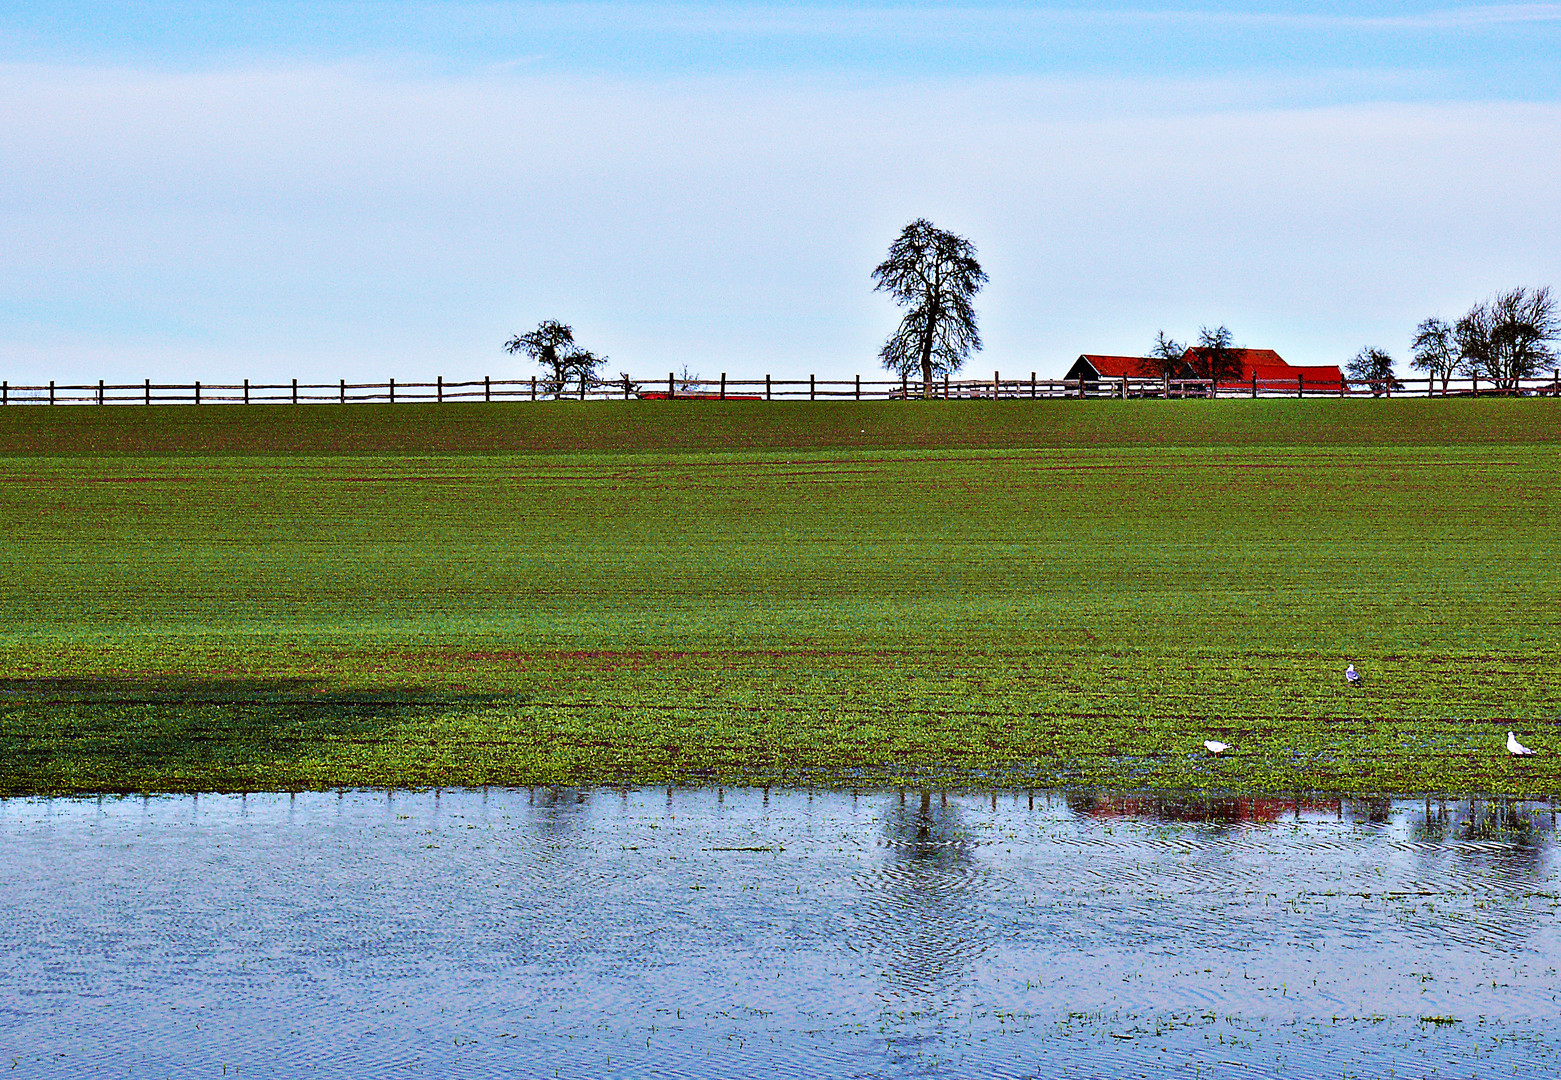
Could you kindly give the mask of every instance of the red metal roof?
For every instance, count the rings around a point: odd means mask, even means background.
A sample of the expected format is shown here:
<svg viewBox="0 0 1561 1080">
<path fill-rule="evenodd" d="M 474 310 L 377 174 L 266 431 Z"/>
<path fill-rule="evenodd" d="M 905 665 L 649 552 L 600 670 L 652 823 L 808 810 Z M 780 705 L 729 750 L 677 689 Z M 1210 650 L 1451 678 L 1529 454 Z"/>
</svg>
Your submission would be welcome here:
<svg viewBox="0 0 1561 1080">
<path fill-rule="evenodd" d="M 1275 350 L 1261 349 L 1231 349 L 1231 355 L 1240 364 L 1241 372 L 1236 380 L 1222 380 L 1222 385 L 1234 381 L 1250 383 L 1255 376 L 1260 381 L 1293 382 L 1301 377 L 1307 385 L 1325 386 L 1337 388 L 1343 380 L 1343 373 L 1337 365 L 1289 365 Z M 1202 347 L 1191 347 L 1184 354 L 1188 363 L 1198 368 L 1205 352 Z"/>
<path fill-rule="evenodd" d="M 1144 357 L 1091 354 L 1083 354 L 1078 358 L 1092 365 L 1099 376 L 1112 378 L 1133 377 L 1142 376 L 1146 370 L 1146 361 Z"/>
</svg>

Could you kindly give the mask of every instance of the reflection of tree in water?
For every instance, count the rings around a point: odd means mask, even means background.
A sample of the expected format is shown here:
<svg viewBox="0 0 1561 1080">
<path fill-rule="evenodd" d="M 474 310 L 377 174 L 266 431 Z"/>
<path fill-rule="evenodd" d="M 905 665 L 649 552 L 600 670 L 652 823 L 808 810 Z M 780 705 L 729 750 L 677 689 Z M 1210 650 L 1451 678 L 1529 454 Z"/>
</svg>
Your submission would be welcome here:
<svg viewBox="0 0 1561 1080">
<path fill-rule="evenodd" d="M 556 838 L 570 831 L 584 815 L 589 803 L 590 789 L 555 786 L 529 789 L 529 804 L 540 833 L 547 838 Z"/>
<path fill-rule="evenodd" d="M 974 840 L 960 820 L 958 805 L 926 790 L 908 799 L 903 791 L 885 812 L 884 833 L 885 860 L 881 868 L 858 877 L 867 905 L 859 927 L 862 938 L 852 946 L 872 953 L 883 968 L 885 1005 L 937 1013 L 950 1002 L 969 963 L 986 951 L 992 928 L 984 922 L 981 907 L 984 871 L 974 855 Z"/>
<path fill-rule="evenodd" d="M 1379 825 L 1387 824 L 1391 820 L 1393 800 L 1385 797 L 1365 797 L 1350 800 L 1348 804 L 1352 820 Z"/>
<path fill-rule="evenodd" d="M 1439 844 L 1447 838 L 1452 819 L 1446 800 L 1438 800 L 1434 806 L 1430 798 L 1425 798 L 1421 810 L 1411 818 L 1409 828 L 1410 838 L 1421 843 Z"/>
<path fill-rule="evenodd" d="M 1543 874 L 1545 831 L 1536 815 L 1537 807 L 1527 801 L 1507 799 L 1471 801 L 1457 831 L 1458 838 L 1480 844 L 1478 848 L 1462 851 L 1467 862 L 1490 868 L 1501 881 L 1529 882 Z"/>
<path fill-rule="evenodd" d="M 1486 944 L 1509 950 L 1519 950 L 1541 927 L 1552 921 L 1548 910 L 1531 906 L 1526 898 L 1548 877 L 1545 861 L 1555 832 L 1551 809 L 1517 799 L 1470 800 L 1457 809 L 1449 833 L 1456 875 L 1466 889 L 1485 898 L 1474 915 Z"/>
</svg>

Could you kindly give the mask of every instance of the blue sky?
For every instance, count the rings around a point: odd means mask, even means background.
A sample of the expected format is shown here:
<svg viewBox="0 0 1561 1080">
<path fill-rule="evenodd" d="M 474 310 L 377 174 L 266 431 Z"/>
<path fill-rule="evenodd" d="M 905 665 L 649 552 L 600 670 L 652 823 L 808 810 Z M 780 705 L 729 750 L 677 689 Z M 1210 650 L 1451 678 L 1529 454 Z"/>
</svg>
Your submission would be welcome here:
<svg viewBox="0 0 1561 1080">
<path fill-rule="evenodd" d="M 1415 322 L 1431 313 L 1453 316 L 1496 289 L 1561 281 L 1561 4 L 1319 4 L 61 3 L 0 7 L 0 363 L 10 380 L 451 377 L 517 374 L 501 342 L 549 317 L 566 321 L 618 371 L 868 375 L 897 313 L 867 277 L 901 225 L 920 215 L 972 238 L 992 279 L 977 303 L 987 344 L 969 370 L 1059 374 L 1079 351 L 1141 353 L 1159 328 L 1182 338 L 1224 322 L 1242 344 L 1275 348 L 1295 362 L 1341 362 L 1367 344 L 1404 356 Z"/>
</svg>

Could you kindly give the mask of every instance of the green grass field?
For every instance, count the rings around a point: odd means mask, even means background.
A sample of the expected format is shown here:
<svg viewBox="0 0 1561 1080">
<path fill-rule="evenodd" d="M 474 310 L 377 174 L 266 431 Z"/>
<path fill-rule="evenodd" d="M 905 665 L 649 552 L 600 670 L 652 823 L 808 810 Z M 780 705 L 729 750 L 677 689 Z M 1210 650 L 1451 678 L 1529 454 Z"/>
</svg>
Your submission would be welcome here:
<svg viewBox="0 0 1561 1080">
<path fill-rule="evenodd" d="M 1561 787 L 1561 542 L 1561 407 L 1551 400 L 1396 401 L 685 403 L 0 409 L 0 794 L 555 783 L 1015 787 L 1084 784 L 1135 788 L 1552 795 Z M 1514 761 L 1501 748 L 1509 726 L 1541 754 Z M 1200 749 L 1206 736 L 1234 744 L 1219 760 Z M 1367 676 L 1363 690 L 1342 683 L 1349 659 Z"/>
</svg>

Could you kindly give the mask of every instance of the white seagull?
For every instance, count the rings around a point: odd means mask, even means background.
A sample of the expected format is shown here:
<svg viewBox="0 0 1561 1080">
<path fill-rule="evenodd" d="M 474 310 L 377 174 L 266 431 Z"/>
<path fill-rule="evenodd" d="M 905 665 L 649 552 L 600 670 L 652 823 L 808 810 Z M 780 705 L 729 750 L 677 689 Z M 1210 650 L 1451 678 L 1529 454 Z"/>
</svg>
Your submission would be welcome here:
<svg viewBox="0 0 1561 1080">
<path fill-rule="evenodd" d="M 1351 686 L 1360 686 L 1363 680 L 1351 662 L 1347 667 L 1344 674 L 1345 680 Z"/>
<path fill-rule="evenodd" d="M 1203 745 L 1211 754 L 1218 755 L 1229 749 L 1229 744 L 1214 740 L 1204 740 Z"/>
<path fill-rule="evenodd" d="M 1535 754 L 1535 751 L 1522 745 L 1516 738 L 1514 733 L 1510 729 L 1507 733 L 1506 747 L 1510 754 L 1517 756 L 1530 756 Z"/>
</svg>

